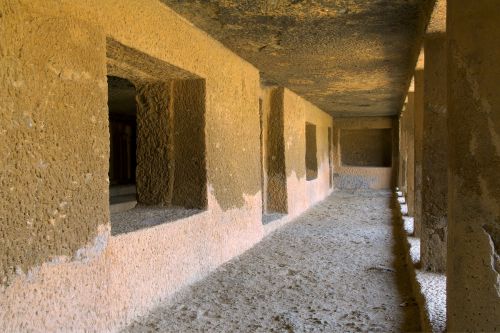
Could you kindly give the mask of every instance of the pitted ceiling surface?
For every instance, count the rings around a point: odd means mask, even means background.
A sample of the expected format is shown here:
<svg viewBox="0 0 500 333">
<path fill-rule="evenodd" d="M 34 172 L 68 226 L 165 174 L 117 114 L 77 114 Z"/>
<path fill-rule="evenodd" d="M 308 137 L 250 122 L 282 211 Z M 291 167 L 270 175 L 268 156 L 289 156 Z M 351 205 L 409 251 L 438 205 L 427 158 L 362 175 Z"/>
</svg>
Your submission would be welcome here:
<svg viewBox="0 0 500 333">
<path fill-rule="evenodd" d="M 334 116 L 370 116 L 393 115 L 400 111 L 411 76 L 424 26 L 431 0 L 161 0 L 171 8 L 258 68 L 262 73 L 263 80 L 269 83 L 282 85 L 292 90 Z"/>
</svg>

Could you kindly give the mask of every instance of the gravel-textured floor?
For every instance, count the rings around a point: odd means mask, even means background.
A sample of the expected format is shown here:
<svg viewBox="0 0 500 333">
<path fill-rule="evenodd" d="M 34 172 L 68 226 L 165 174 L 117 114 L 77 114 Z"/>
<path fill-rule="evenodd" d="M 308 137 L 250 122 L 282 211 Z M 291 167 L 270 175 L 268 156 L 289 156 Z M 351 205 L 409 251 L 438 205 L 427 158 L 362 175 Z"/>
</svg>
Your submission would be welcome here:
<svg viewBox="0 0 500 333">
<path fill-rule="evenodd" d="M 124 331 L 130 332 L 388 332 L 419 331 L 418 309 L 412 296 L 405 265 L 400 238 L 395 236 L 390 205 L 392 195 L 388 192 L 359 191 L 355 192 L 337 192 L 299 218 L 268 237 L 241 256 L 225 264 L 208 277 L 181 292 L 170 302 L 156 309 L 147 316 L 139 319 Z"/>
</svg>

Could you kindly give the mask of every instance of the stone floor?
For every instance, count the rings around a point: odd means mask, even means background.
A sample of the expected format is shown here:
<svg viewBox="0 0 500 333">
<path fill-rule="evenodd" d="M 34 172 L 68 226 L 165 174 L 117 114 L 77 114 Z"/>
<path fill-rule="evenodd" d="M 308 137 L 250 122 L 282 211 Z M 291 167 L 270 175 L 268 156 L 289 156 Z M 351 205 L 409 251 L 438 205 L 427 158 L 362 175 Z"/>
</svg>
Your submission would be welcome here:
<svg viewBox="0 0 500 333">
<path fill-rule="evenodd" d="M 398 229 L 392 225 L 391 193 L 366 191 L 344 192 L 335 193 L 294 221 L 272 234 L 246 253 L 225 264 L 209 276 L 175 296 L 172 301 L 159 307 L 127 328 L 126 332 L 388 332 L 418 331 L 420 327 L 418 309 L 413 298 L 404 260 L 402 235 L 395 235 Z"/>
</svg>

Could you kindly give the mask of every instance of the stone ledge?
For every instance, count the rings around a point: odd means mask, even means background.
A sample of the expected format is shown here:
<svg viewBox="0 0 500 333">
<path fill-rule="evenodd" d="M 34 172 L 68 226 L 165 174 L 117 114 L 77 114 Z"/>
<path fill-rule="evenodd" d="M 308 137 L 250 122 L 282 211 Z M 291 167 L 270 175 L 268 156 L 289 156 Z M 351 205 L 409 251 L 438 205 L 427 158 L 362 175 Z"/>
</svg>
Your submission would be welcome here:
<svg viewBox="0 0 500 333">
<path fill-rule="evenodd" d="M 406 242 L 404 242 L 406 249 L 406 259 L 413 290 L 420 310 L 423 331 L 437 333 L 446 332 L 446 275 L 424 271 L 420 267 L 420 239 L 416 237 L 412 236 L 414 229 L 414 222 L 413 217 L 407 215 L 407 206 L 402 192 L 396 192 L 396 200 L 399 215 L 397 221 L 402 231 L 406 238 Z"/>
<path fill-rule="evenodd" d="M 111 236 L 132 232 L 146 228 L 154 227 L 158 225 L 172 222 L 187 218 L 197 214 L 205 212 L 204 210 L 194 209 L 188 209 L 181 207 L 144 206 L 141 205 L 129 210 L 111 214 Z"/>
</svg>

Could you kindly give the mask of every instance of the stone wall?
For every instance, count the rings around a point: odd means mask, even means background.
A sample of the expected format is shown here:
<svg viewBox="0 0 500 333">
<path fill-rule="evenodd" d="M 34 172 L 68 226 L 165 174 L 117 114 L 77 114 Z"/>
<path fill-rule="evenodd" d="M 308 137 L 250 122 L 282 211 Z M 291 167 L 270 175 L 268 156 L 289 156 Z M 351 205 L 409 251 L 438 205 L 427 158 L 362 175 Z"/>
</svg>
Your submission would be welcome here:
<svg viewBox="0 0 500 333">
<path fill-rule="evenodd" d="M 281 222 L 262 227 L 262 214 L 259 101 L 261 94 L 259 72 L 159 2 L 135 1 L 129 2 L 88 0 L 78 1 L 0 1 L 2 16 L 0 47 L 3 51 L 1 89 L 2 93 L 0 141 L 0 282 L 0 331 L 115 331 L 185 286 L 201 278 L 226 261 L 240 254 L 262 239 L 266 232 L 279 226 Z M 171 203 L 204 208 L 187 217 L 153 225 L 131 232 L 110 236 L 108 173 L 109 145 L 106 75 L 123 77 L 135 82 L 154 82 L 174 79 L 169 89 L 185 113 L 193 109 L 192 100 L 183 98 L 185 91 L 203 90 L 204 126 L 199 114 L 173 113 L 173 140 L 182 143 L 173 154 L 176 165 L 172 181 L 165 182 L 177 195 L 170 196 Z M 283 126 L 287 183 L 288 219 L 299 214 L 329 193 L 328 147 L 327 130 L 331 123 L 331 117 L 286 89 L 283 93 Z M 308 183 L 305 179 L 305 122 L 317 124 L 318 178 Z M 199 183 L 205 192 L 201 201 L 187 203 L 188 193 L 200 190 Z M 204 136 L 190 137 L 188 125 L 198 124 Z M 189 144 L 195 145 L 201 151 L 190 160 Z M 180 192 L 175 192 L 176 181 L 181 181 Z"/>
<path fill-rule="evenodd" d="M 383 160 L 379 155 L 393 155 L 394 151 L 392 148 L 392 132 L 388 135 L 380 134 L 380 131 L 392 131 L 393 123 L 393 119 L 389 117 L 373 117 L 371 118 L 339 118 L 334 120 L 334 133 L 333 137 L 334 143 L 334 187 L 342 189 L 386 189 L 390 188 L 393 182 L 393 171 L 392 164 L 395 157 L 385 158 L 392 162 L 388 166 L 366 166 L 368 160 L 374 159 Z M 352 165 L 346 164 L 345 158 L 342 157 L 345 144 L 346 155 L 353 154 L 359 157 L 358 165 Z M 373 142 L 370 147 L 370 140 L 379 140 L 383 142 Z M 342 138 L 345 140 L 343 144 Z"/>
<path fill-rule="evenodd" d="M 328 157 L 329 143 L 328 129 L 332 127 L 332 119 L 329 115 L 286 88 L 265 88 L 262 93 L 263 103 L 263 114 L 270 114 L 268 108 L 272 106 L 270 99 L 280 96 L 281 102 L 276 104 L 283 106 L 283 125 L 273 126 L 274 131 L 284 130 L 282 135 L 284 150 L 284 156 L 283 163 L 286 182 L 280 186 L 281 192 L 286 191 L 282 197 L 286 200 L 287 210 L 277 211 L 283 214 L 272 223 L 266 224 L 264 228 L 266 233 L 271 232 L 299 215 L 309 207 L 326 197 L 333 190 L 330 186 L 331 173 L 329 169 L 330 165 Z M 311 180 L 307 180 L 306 173 L 306 123 L 316 127 L 316 143 L 317 177 Z M 264 140 L 265 144 L 272 144 L 270 140 Z M 264 185 L 265 183 L 266 171 L 264 171 Z M 279 94 L 271 94 L 272 90 Z M 267 128 L 264 121 L 264 128 Z"/>
<path fill-rule="evenodd" d="M 392 163 L 392 130 L 390 129 L 344 129 L 340 131 L 341 161 L 344 166 L 365 167 L 391 167 Z"/>
<path fill-rule="evenodd" d="M 446 38 L 445 33 L 434 33 L 426 35 L 425 44 L 424 112 L 423 123 L 424 131 L 422 153 L 423 157 L 422 166 L 422 208 L 421 247 L 422 265 L 423 269 L 435 272 L 446 272 L 447 211 L 448 200 L 447 119 L 447 75 Z"/>
<path fill-rule="evenodd" d="M 331 192 L 329 185 L 330 171 L 329 173 L 328 146 L 328 128 L 332 128 L 332 118 L 327 114 L 309 102 L 287 89 L 285 89 L 284 97 L 285 115 L 285 124 L 284 128 L 285 144 L 285 153 L 287 180 L 289 213 L 293 216 L 296 216 L 312 205 L 318 202 Z M 316 128 L 316 138 L 317 178 L 310 180 L 306 180 L 306 140 L 305 135 L 306 127 L 306 123 L 313 124 Z"/>
<path fill-rule="evenodd" d="M 447 14 L 447 62 L 448 75 L 447 92 L 448 163 L 448 203 L 447 288 L 448 331 L 499 331 L 500 324 L 500 180 L 498 176 L 500 172 L 500 96 L 498 92 L 498 79 L 500 72 L 498 61 L 500 54 L 498 21 L 500 17 L 500 8 L 496 1 L 478 0 L 473 2 L 448 1 Z"/>
</svg>

